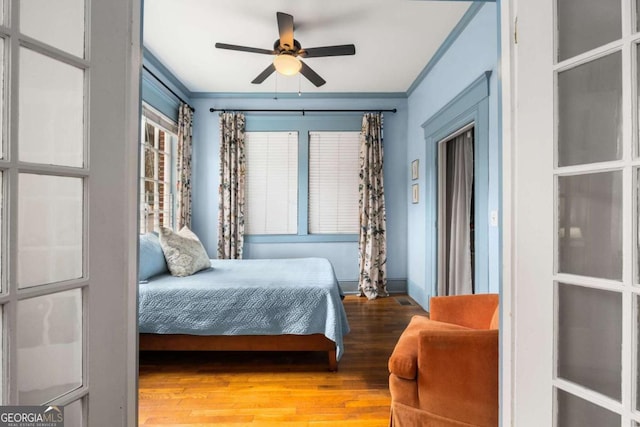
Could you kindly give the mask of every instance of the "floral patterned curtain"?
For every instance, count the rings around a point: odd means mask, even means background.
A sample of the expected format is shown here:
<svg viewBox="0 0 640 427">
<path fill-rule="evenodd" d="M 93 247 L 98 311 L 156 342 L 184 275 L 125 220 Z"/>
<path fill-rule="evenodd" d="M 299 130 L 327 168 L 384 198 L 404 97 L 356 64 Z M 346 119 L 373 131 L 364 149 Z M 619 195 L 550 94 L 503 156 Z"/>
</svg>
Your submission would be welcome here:
<svg viewBox="0 0 640 427">
<path fill-rule="evenodd" d="M 219 121 L 220 125 L 220 176 L 218 222 L 218 259 L 241 259 L 243 248 L 244 222 L 245 192 L 245 171 L 246 161 L 244 148 L 245 138 L 245 115 L 240 113 L 221 113 Z"/>
<path fill-rule="evenodd" d="M 191 203 L 192 199 L 191 180 L 192 169 L 191 165 L 192 153 L 192 130 L 193 112 L 190 106 L 184 103 L 179 106 L 178 135 L 177 160 L 177 213 L 176 218 L 178 231 L 184 227 L 191 227 Z"/>
<path fill-rule="evenodd" d="M 360 155 L 360 169 L 359 200 L 360 222 L 359 249 L 359 288 L 360 296 L 365 296 L 369 299 L 388 296 L 386 285 L 386 218 L 383 177 L 383 118 L 381 113 L 368 113 L 363 116 Z"/>
</svg>

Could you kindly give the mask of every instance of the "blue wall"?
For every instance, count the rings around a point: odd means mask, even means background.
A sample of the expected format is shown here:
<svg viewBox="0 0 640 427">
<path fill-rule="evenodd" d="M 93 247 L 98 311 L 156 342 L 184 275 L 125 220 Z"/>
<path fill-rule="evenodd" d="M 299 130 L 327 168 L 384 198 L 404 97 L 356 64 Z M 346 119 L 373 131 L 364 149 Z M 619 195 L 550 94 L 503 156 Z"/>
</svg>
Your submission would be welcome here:
<svg viewBox="0 0 640 427">
<path fill-rule="evenodd" d="M 398 108 L 398 113 L 385 113 L 384 125 L 385 177 L 387 212 L 388 251 L 387 273 L 390 280 L 405 280 L 407 268 L 407 194 L 404 190 L 409 171 L 406 161 L 407 100 L 403 95 L 369 97 L 355 94 L 337 95 L 333 97 L 294 96 L 280 95 L 278 100 L 263 96 L 234 96 L 224 97 L 202 94 L 193 94 L 192 99 L 196 112 L 194 117 L 193 178 L 193 229 L 201 239 L 210 256 L 215 257 L 217 250 L 217 231 L 219 168 L 219 140 L 218 113 L 209 113 L 209 107 L 232 109 L 387 109 Z M 266 243 L 253 241 L 245 242 L 245 258 L 320 256 L 330 259 L 341 282 L 358 280 L 357 242 L 309 242 L 302 240 L 295 243 Z M 261 115 L 247 113 L 247 129 L 252 128 Z M 362 116 L 354 115 L 353 120 L 358 124 Z M 331 121 L 330 117 L 326 115 L 326 121 Z M 286 119 L 295 120 L 295 116 Z"/>
<path fill-rule="evenodd" d="M 158 60 L 146 49 L 143 50 L 143 65 L 154 74 L 152 76 L 147 70 L 143 69 L 141 83 L 142 100 L 150 105 L 168 117 L 177 121 L 180 102 L 168 89 L 158 82 L 157 76 L 183 99 L 187 103 L 191 104 L 190 93 L 188 89 Z"/>
<path fill-rule="evenodd" d="M 436 234 L 436 195 L 426 189 L 433 189 L 433 182 L 427 182 L 427 177 L 433 177 L 436 160 L 427 148 L 423 125 L 466 88 L 487 71 L 492 71 L 489 82 L 489 93 L 488 200 L 486 218 L 490 211 L 499 209 L 499 182 L 498 121 L 497 70 L 498 58 L 497 13 L 495 3 L 484 3 L 438 60 L 428 66 L 429 70 L 421 81 L 413 86 L 408 98 L 407 162 L 420 158 L 420 204 L 408 204 L 408 237 L 407 242 L 408 260 L 407 273 L 409 294 L 424 307 L 428 307 L 428 300 L 432 293 L 436 268 L 434 262 L 435 256 L 430 244 Z M 483 224 L 487 227 L 488 243 L 488 292 L 499 292 L 499 239 L 498 228 Z M 405 182 L 404 191 L 409 194 L 412 182 L 409 177 Z M 483 223 L 475 226 L 482 227 Z"/>
</svg>

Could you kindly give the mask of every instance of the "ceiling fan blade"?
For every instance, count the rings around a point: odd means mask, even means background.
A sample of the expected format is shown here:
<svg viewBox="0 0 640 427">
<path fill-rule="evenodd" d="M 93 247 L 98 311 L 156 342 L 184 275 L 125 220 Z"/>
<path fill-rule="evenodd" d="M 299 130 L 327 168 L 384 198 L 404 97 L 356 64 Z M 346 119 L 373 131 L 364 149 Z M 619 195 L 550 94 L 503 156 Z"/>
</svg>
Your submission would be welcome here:
<svg viewBox="0 0 640 427">
<path fill-rule="evenodd" d="M 299 53 L 299 55 L 305 58 L 320 57 L 336 56 L 355 55 L 355 47 L 352 43 L 348 45 L 341 45 L 321 47 L 302 49 Z"/>
<path fill-rule="evenodd" d="M 294 48 L 294 27 L 293 16 L 282 12 L 277 12 L 277 20 L 280 38 L 280 45 L 284 50 L 289 50 Z"/>
<path fill-rule="evenodd" d="M 327 82 L 302 61 L 300 61 L 302 66 L 299 72 L 303 75 L 317 87 L 324 85 Z"/>
<path fill-rule="evenodd" d="M 275 71 L 275 68 L 273 64 L 270 64 L 267 68 L 256 77 L 251 83 L 255 84 L 259 84 L 261 83 Z"/>
<path fill-rule="evenodd" d="M 215 46 L 216 48 L 247 52 L 263 54 L 268 54 L 273 55 L 277 52 L 271 50 L 249 47 L 235 45 L 222 43 L 216 43 Z"/>
</svg>

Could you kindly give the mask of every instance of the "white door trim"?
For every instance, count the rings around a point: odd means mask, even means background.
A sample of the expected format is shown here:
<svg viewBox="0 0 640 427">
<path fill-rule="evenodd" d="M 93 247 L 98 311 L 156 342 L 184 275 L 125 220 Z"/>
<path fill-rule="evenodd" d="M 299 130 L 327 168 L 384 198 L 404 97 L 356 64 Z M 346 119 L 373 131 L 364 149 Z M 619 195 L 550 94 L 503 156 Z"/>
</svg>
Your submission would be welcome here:
<svg viewBox="0 0 640 427">
<path fill-rule="evenodd" d="M 515 367 L 514 329 L 513 296 L 514 248 L 513 241 L 514 229 L 513 181 L 514 125 L 514 111 L 517 104 L 514 90 L 515 56 L 515 41 L 517 21 L 517 0 L 497 0 L 499 15 L 500 71 L 498 85 L 501 96 L 499 104 L 499 120 L 501 120 L 501 165 L 502 205 L 500 211 L 501 249 L 502 267 L 500 284 L 500 383 L 500 426 L 514 426 L 513 406 L 515 399 L 514 375 Z"/>
<path fill-rule="evenodd" d="M 551 402 L 553 359 L 553 272 L 549 267 L 549 257 L 553 257 L 553 194 L 548 190 L 553 188 L 553 128 L 550 115 L 540 113 L 554 111 L 553 96 L 553 75 L 548 68 L 553 44 L 553 31 L 540 31 L 537 38 L 519 36 L 519 34 L 529 34 L 537 28 L 553 28 L 548 19 L 552 15 L 553 1 L 535 2 L 511 0 L 512 13 L 515 17 L 511 26 L 514 30 L 509 41 L 512 68 L 511 95 L 506 101 L 504 110 L 509 106 L 512 117 L 508 142 L 504 144 L 510 147 L 504 160 L 510 174 L 505 180 L 507 186 L 504 193 L 510 197 L 506 210 L 510 210 L 510 220 L 506 231 L 504 254 L 508 257 L 509 273 L 505 278 L 508 296 L 511 303 L 511 345 L 508 350 L 511 355 L 511 386 L 512 424 L 520 427 L 552 425 L 553 421 Z M 529 83 L 524 75 L 535 75 L 535 86 Z M 519 49 L 527 55 L 518 55 Z M 549 121 L 542 123 L 540 116 Z M 539 211 L 548 214 L 538 216 Z"/>
<path fill-rule="evenodd" d="M 139 196 L 138 185 L 140 173 L 139 145 L 142 102 L 141 101 L 141 78 L 143 58 L 142 51 L 142 0 L 130 0 L 131 25 L 129 63 L 127 69 L 129 70 L 128 95 L 126 102 L 127 117 L 126 130 L 128 144 L 126 148 L 128 161 L 125 168 L 128 184 L 128 191 L 126 195 L 127 215 L 126 219 L 128 240 L 125 252 L 128 256 L 126 261 L 127 267 L 126 276 L 127 280 L 126 305 L 127 318 L 126 325 L 127 342 L 126 359 L 126 397 L 125 427 L 138 427 L 138 312 L 138 270 Z"/>
<path fill-rule="evenodd" d="M 137 290 L 138 152 L 140 117 L 141 26 L 141 0 L 125 0 L 116 2 L 91 2 L 92 25 L 91 42 L 93 51 L 103 53 L 93 57 L 90 84 L 90 99 L 92 175 L 89 194 L 94 196 L 89 205 L 90 236 L 89 250 L 92 254 L 90 270 L 91 277 L 90 302 L 93 309 L 89 314 L 89 371 L 93 374 L 89 398 L 88 425 L 137 426 Z M 105 318 L 112 321 L 104 324 Z"/>
</svg>

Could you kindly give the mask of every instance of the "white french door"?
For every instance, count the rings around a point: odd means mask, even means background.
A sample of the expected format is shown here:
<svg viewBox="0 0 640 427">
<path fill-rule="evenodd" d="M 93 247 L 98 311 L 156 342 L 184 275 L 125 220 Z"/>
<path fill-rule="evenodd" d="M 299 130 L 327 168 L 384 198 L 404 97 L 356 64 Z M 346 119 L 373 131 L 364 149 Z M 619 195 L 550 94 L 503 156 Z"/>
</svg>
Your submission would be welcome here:
<svg viewBox="0 0 640 427">
<path fill-rule="evenodd" d="M 640 399 L 638 375 L 640 282 L 639 277 L 639 223 L 640 155 L 638 131 L 638 96 L 640 35 L 635 0 L 555 0 L 533 1 L 513 0 L 508 4 L 511 11 L 512 111 L 513 128 L 505 158 L 512 177 L 509 192 L 511 238 L 505 247 L 508 252 L 508 294 L 512 308 L 512 370 L 506 375 L 512 380 L 512 425 L 573 427 L 638 426 L 640 421 Z"/>
<path fill-rule="evenodd" d="M 0 123 L 2 139 L 0 146 L 0 289 L 2 380 L 1 405 L 57 405 L 65 407 L 65 426 L 133 425 L 135 418 L 136 371 L 135 335 L 135 285 L 136 252 L 138 100 L 140 3 L 135 0 L 113 2 L 82 0 L 0 0 Z"/>
</svg>

